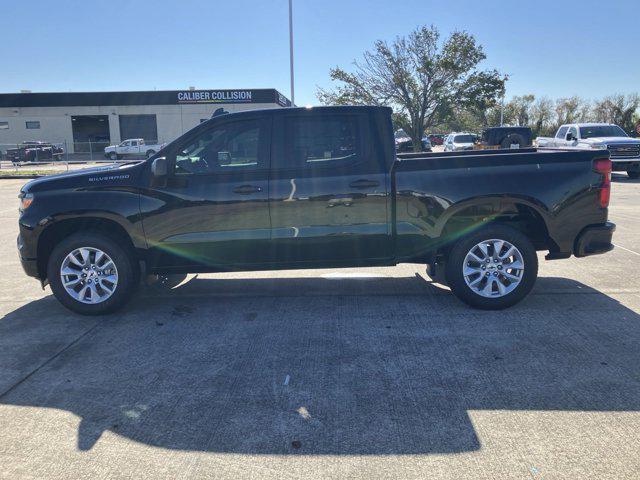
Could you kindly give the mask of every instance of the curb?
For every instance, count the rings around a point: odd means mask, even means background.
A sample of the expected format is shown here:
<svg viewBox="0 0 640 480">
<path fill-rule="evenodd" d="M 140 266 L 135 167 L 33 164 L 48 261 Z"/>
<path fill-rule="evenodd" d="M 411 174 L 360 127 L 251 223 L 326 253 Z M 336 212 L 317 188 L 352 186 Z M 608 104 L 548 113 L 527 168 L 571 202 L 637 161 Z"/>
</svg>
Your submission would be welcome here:
<svg viewBox="0 0 640 480">
<path fill-rule="evenodd" d="M 39 178 L 44 176 L 46 175 L 0 175 L 0 179 L 32 179 Z"/>
</svg>

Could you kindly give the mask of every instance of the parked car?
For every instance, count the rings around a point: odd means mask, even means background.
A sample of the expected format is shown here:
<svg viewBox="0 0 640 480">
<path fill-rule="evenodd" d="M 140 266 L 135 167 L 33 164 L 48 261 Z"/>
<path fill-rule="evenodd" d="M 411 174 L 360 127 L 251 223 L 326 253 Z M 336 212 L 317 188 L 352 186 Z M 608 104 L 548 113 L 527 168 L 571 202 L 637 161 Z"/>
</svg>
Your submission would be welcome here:
<svg viewBox="0 0 640 480">
<path fill-rule="evenodd" d="M 629 137 L 623 129 L 613 124 L 595 123 L 563 124 L 556 133 L 555 137 L 538 137 L 535 142 L 539 148 L 564 148 L 586 150 L 609 150 L 613 171 L 626 171 L 630 178 L 640 178 L 640 139 Z"/>
<path fill-rule="evenodd" d="M 470 133 L 450 133 L 446 138 L 444 142 L 444 151 L 454 151 L 473 150 L 476 136 Z"/>
<path fill-rule="evenodd" d="M 104 314 L 124 305 L 142 274 L 381 266 L 406 262 L 426 264 L 429 276 L 448 285 L 455 295 L 475 308 L 504 309 L 523 299 L 533 287 L 537 274 L 537 250 L 548 251 L 547 260 L 609 252 L 615 226 L 607 222 L 611 164 L 607 150 L 530 152 L 516 150 L 395 154 L 390 108 L 380 107 L 322 107 L 255 110 L 220 116 L 204 122 L 165 147 L 161 156 L 126 164 L 75 171 L 33 180 L 21 188 L 18 247 L 24 271 L 50 287 L 58 300 L 69 309 L 84 314 Z"/>
<path fill-rule="evenodd" d="M 144 139 L 140 138 L 136 139 L 128 139 L 117 145 L 108 146 L 104 150 L 105 157 L 115 160 L 127 157 L 144 157 L 149 158 L 161 150 L 165 144 L 146 144 Z"/>
<path fill-rule="evenodd" d="M 397 152 L 402 153 L 412 152 L 414 151 L 412 139 L 408 137 L 399 137 L 395 139 L 396 149 Z M 422 151 L 429 152 L 433 149 L 428 138 L 422 138 Z"/>
<path fill-rule="evenodd" d="M 531 147 L 533 135 L 530 127 L 502 127 L 493 127 L 485 129 L 482 133 L 482 135 L 477 147 L 483 149 L 515 149 Z"/>
<path fill-rule="evenodd" d="M 438 146 L 443 145 L 446 135 L 444 134 L 429 134 L 428 137 L 432 145 L 436 145 Z"/>
<path fill-rule="evenodd" d="M 64 155 L 64 149 L 57 145 L 52 144 L 48 142 L 38 141 L 27 141 L 17 145 L 16 148 L 7 149 L 4 155 L 5 159 L 10 160 L 13 164 L 28 162 L 37 162 L 58 161 L 62 159 Z"/>
</svg>

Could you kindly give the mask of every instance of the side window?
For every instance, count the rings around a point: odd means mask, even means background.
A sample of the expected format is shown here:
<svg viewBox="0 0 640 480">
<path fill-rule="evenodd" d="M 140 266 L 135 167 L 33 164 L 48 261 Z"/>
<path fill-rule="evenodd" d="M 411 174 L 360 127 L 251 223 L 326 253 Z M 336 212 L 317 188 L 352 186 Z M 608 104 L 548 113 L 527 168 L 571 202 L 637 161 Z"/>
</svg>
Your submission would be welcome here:
<svg viewBox="0 0 640 480">
<path fill-rule="evenodd" d="M 130 146 L 130 143 L 132 142 L 128 141 L 126 141 L 122 143 L 123 148 L 124 147 L 126 147 Z"/>
<path fill-rule="evenodd" d="M 179 149 L 176 155 L 175 168 L 176 174 L 206 174 L 220 172 L 230 172 L 247 169 L 254 169 L 261 166 L 261 160 L 259 154 L 259 145 L 261 132 L 260 123 L 256 120 L 236 122 L 208 129 L 200 133 Z"/>
<path fill-rule="evenodd" d="M 286 135 L 285 150 L 286 168 L 311 168 L 338 165 L 345 162 L 351 162 L 359 157 L 359 140 L 358 117 L 351 115 L 323 115 L 325 116 L 302 117 L 290 117 L 285 119 L 285 128 Z"/>
<path fill-rule="evenodd" d="M 131 146 L 136 147 L 134 146 L 138 146 L 138 141 L 132 141 L 131 144 Z"/>
<path fill-rule="evenodd" d="M 574 139 L 578 137 L 578 133 L 576 128 L 574 127 L 570 127 L 568 131 L 568 133 L 572 134 Z"/>
<path fill-rule="evenodd" d="M 568 130 L 568 127 L 566 126 L 562 126 L 558 131 L 556 135 L 556 138 L 560 139 L 564 139 L 566 138 L 566 134 Z"/>
</svg>

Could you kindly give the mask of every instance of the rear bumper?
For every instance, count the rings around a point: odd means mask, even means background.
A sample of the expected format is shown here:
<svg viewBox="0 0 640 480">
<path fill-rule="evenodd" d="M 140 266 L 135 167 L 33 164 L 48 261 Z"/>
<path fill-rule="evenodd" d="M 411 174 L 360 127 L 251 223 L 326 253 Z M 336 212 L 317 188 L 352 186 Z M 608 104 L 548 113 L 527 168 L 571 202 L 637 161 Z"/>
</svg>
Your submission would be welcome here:
<svg viewBox="0 0 640 480">
<path fill-rule="evenodd" d="M 631 170 L 633 171 L 640 170 L 640 161 L 639 157 L 634 159 L 627 159 L 629 160 L 621 159 L 612 159 L 612 171 L 626 171 Z"/>
<path fill-rule="evenodd" d="M 575 241 L 574 254 L 577 257 L 582 257 L 610 252 L 615 247 L 611 242 L 616 228 L 615 224 L 609 222 L 599 225 L 591 225 L 582 230 Z"/>
</svg>

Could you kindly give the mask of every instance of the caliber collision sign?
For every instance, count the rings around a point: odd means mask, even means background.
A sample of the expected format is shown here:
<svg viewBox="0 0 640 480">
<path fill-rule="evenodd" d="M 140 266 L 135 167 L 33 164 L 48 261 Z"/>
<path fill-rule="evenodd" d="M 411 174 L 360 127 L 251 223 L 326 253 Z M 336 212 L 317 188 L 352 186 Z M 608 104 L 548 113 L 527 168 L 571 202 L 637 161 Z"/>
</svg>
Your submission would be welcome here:
<svg viewBox="0 0 640 480">
<path fill-rule="evenodd" d="M 252 92 L 248 90 L 211 90 L 191 91 L 177 92 L 177 97 L 178 103 L 250 103 L 252 100 Z"/>
</svg>

